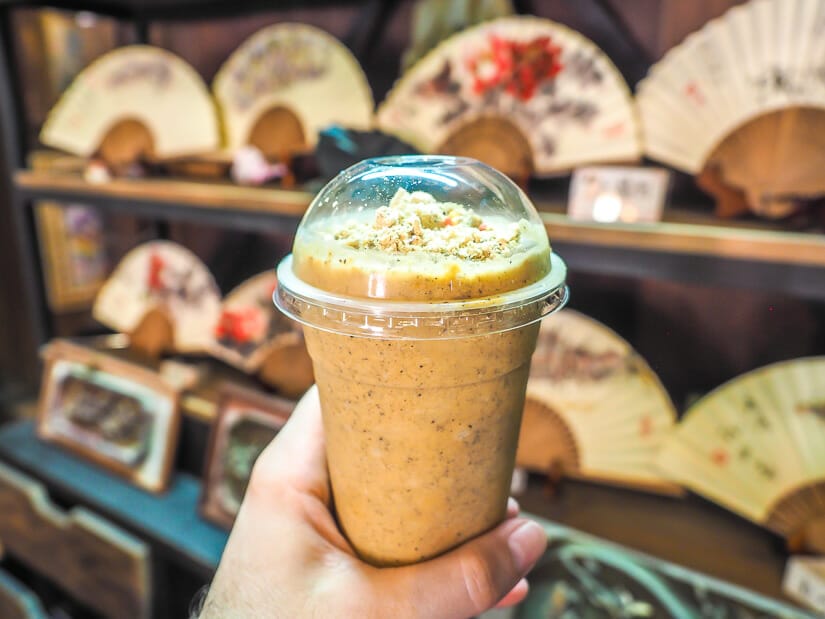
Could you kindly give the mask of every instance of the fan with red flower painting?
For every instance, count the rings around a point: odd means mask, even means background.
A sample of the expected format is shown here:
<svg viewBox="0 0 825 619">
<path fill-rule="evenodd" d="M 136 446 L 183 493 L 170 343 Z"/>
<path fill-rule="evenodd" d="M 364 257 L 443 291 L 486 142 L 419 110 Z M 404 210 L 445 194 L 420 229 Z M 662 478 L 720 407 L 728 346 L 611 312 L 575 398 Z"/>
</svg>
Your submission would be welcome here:
<svg viewBox="0 0 825 619">
<path fill-rule="evenodd" d="M 220 313 L 220 292 L 209 270 L 197 256 L 182 246 L 169 241 L 153 241 L 139 246 L 127 254 L 98 293 L 93 309 L 93 315 L 101 323 L 115 330 L 152 343 L 142 347 L 146 352 L 159 353 L 168 350 L 189 353 L 205 351 L 211 343 L 212 328 Z"/>
<path fill-rule="evenodd" d="M 271 298 L 277 284 L 275 272 L 269 271 L 250 278 L 233 290 L 222 303 L 220 313 L 213 330 L 214 339 L 209 349 L 212 355 L 250 374 L 257 373 L 263 381 L 275 387 L 284 395 L 295 396 L 304 392 L 314 381 L 311 363 L 305 347 L 300 326 L 277 310 Z"/>
<path fill-rule="evenodd" d="M 544 176 L 569 170 L 580 164 L 635 160 L 640 156 L 641 146 L 638 125 L 629 89 L 613 63 L 597 46 L 576 32 L 549 20 L 530 17 L 508 17 L 490 21 L 449 37 L 417 63 L 399 80 L 378 110 L 379 127 L 398 136 L 424 152 L 473 156 L 520 179 L 532 174 Z"/>
</svg>

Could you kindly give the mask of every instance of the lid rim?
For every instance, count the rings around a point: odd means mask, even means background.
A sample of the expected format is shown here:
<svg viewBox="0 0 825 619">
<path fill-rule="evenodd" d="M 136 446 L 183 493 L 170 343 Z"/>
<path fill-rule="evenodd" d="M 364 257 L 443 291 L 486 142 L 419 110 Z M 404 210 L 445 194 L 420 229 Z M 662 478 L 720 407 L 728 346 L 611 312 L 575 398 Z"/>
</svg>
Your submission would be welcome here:
<svg viewBox="0 0 825 619">
<path fill-rule="evenodd" d="M 278 289 L 283 288 L 292 296 L 317 306 L 360 312 L 383 316 L 396 315 L 402 316 L 421 315 L 427 316 L 452 312 L 499 311 L 518 305 L 525 305 L 551 295 L 565 286 L 567 268 L 563 260 L 556 253 L 550 253 L 551 267 L 547 275 L 530 285 L 514 290 L 476 299 L 417 301 L 354 297 L 332 293 L 308 284 L 296 276 L 292 268 L 293 256 L 290 252 L 279 264 L 277 268 Z"/>
</svg>

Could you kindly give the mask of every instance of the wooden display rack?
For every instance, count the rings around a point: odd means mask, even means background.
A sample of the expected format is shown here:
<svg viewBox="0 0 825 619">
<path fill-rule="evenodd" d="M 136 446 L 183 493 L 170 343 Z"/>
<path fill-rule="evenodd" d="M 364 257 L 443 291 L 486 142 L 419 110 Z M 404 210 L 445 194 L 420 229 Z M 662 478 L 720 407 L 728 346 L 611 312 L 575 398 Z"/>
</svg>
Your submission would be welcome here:
<svg viewBox="0 0 825 619">
<path fill-rule="evenodd" d="M 96 186 L 85 181 L 77 164 L 64 158 L 46 171 L 32 164 L 21 128 L 26 126 L 11 36 L 16 8 L 28 3 L 23 0 L 0 0 L 0 159 L 5 164 L 0 182 L 9 188 L 12 233 L 18 241 L 24 293 L 20 303 L 33 318 L 27 346 L 20 346 L 21 365 L 33 387 L 40 377 L 35 350 L 54 335 L 39 264 L 33 212 L 39 200 L 73 202 L 161 221 L 185 221 L 247 231 L 292 233 L 314 195 L 312 191 L 288 191 L 269 187 L 249 188 L 218 181 L 206 182 L 177 179 L 117 179 Z M 772 224 L 721 223 L 715 218 L 668 209 L 664 222 L 653 225 L 604 225 L 570 221 L 564 213 L 564 202 L 534 196 L 555 247 L 574 271 L 724 286 L 748 287 L 807 298 L 825 299 L 825 238 L 818 235 L 787 232 Z M 764 531 L 696 497 L 682 501 L 568 481 L 551 503 L 536 480 L 532 480 L 521 504 L 531 511 L 778 597 L 783 556 L 779 542 Z M 62 505 L 82 505 L 91 508 L 151 546 L 156 600 L 164 597 L 163 582 L 179 579 L 200 585 L 210 578 L 226 541 L 226 533 L 202 520 L 195 511 L 201 485 L 194 476 L 178 472 L 168 493 L 154 497 L 34 437 L 33 424 L 24 422 L 0 427 L 0 460 L 39 481 Z M 42 4 L 69 10 L 90 10 L 134 24 L 137 42 L 147 42 L 150 22 L 165 19 L 183 20 L 272 9 L 270 4 L 256 0 L 48 0 Z M 182 396 L 188 423 L 203 429 L 215 413 L 215 393 L 197 389 Z M 382 22 L 398 3 L 369 3 L 369 24 L 359 29 L 356 57 L 366 54 Z M 153 617 L 183 616 L 181 608 L 154 608 Z M 754 561 L 717 563 L 716 557 L 746 554 Z M 611 26 L 600 12 L 601 25 L 617 37 L 624 30 Z"/>
</svg>

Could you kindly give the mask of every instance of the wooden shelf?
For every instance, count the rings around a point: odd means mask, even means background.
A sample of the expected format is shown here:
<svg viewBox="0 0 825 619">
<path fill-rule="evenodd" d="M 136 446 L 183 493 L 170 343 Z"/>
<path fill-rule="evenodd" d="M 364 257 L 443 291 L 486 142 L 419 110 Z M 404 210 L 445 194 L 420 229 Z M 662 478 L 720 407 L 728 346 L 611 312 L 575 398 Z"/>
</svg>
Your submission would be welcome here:
<svg viewBox="0 0 825 619">
<path fill-rule="evenodd" d="M 33 421 L 23 421 L 5 425 L 0 430 L 0 459 L 24 471 L 58 491 L 62 500 L 81 503 L 111 519 L 116 523 L 150 541 L 153 545 L 181 559 L 206 578 L 211 577 L 223 551 L 228 535 L 224 530 L 202 519 L 197 510 L 201 485 L 198 479 L 185 473 L 176 473 L 169 489 L 164 494 L 154 495 L 133 486 L 102 469 L 64 450 L 37 439 Z"/>
<path fill-rule="evenodd" d="M 773 229 L 740 226 L 733 224 L 723 225 L 709 217 L 702 223 L 689 223 L 666 221 L 654 224 L 603 224 L 573 221 L 563 213 L 543 212 L 542 216 L 552 242 L 573 243 L 598 247 L 624 248 L 655 253 L 687 254 L 717 258 L 819 267 L 825 267 L 825 234 L 789 232 Z"/>
<path fill-rule="evenodd" d="M 90 196 L 105 198 L 126 199 L 142 203 L 170 203 L 200 207 L 205 210 L 224 209 L 237 209 L 242 211 L 300 217 L 306 209 L 313 197 L 311 192 L 242 186 L 227 182 L 204 182 L 174 179 L 116 179 L 100 184 L 89 183 L 77 174 L 19 170 L 15 177 L 19 188 L 39 193 L 53 192 L 67 195 Z"/>
<path fill-rule="evenodd" d="M 315 194 L 309 192 L 260 187 L 245 187 L 226 182 L 208 182 L 173 179 L 117 179 L 101 184 L 88 183 L 78 173 L 19 170 L 15 175 L 16 187 L 30 201 L 47 200 L 80 203 L 107 209 L 124 211 L 143 216 L 190 221 L 231 227 L 235 229 L 293 231 Z"/>
<path fill-rule="evenodd" d="M 775 224 L 748 222 L 723 222 L 711 216 L 670 208 L 666 212 L 665 221 L 653 224 L 600 224 L 567 219 L 562 202 L 549 202 L 536 198 L 555 250 L 566 260 L 571 270 L 636 278 L 649 278 L 704 285 L 752 288 L 815 299 L 825 299 L 825 286 L 821 285 L 825 270 L 825 234 L 784 231 Z M 30 206 L 41 200 L 53 200 L 60 203 L 82 203 L 105 209 L 125 211 L 142 216 L 223 226 L 239 230 L 293 232 L 314 194 L 310 191 L 297 191 L 263 187 L 242 187 L 230 183 L 169 179 L 117 179 L 104 184 L 88 184 L 77 172 L 52 170 L 19 170 L 15 177 L 17 187 Z"/>
</svg>

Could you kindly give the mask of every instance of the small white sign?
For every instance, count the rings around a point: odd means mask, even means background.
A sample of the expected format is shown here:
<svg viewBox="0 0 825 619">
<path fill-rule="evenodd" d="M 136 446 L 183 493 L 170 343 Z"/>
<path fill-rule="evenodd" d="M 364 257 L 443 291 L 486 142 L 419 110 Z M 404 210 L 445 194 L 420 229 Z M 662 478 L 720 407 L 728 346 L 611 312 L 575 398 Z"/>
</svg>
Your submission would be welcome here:
<svg viewBox="0 0 825 619">
<path fill-rule="evenodd" d="M 825 612 L 825 558 L 817 557 L 791 557 L 786 565 L 782 586 L 783 591 L 790 597 L 803 604 L 817 611 Z"/>
<path fill-rule="evenodd" d="M 600 166 L 579 168 L 574 172 L 571 182 L 568 206 L 568 215 L 571 219 L 583 221 L 593 221 L 601 223 L 628 222 L 655 222 L 660 221 L 669 183 L 669 172 L 661 168 L 645 167 Z"/>
</svg>

